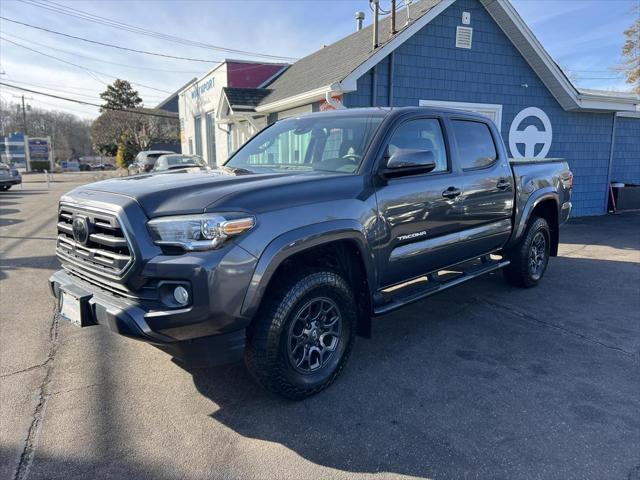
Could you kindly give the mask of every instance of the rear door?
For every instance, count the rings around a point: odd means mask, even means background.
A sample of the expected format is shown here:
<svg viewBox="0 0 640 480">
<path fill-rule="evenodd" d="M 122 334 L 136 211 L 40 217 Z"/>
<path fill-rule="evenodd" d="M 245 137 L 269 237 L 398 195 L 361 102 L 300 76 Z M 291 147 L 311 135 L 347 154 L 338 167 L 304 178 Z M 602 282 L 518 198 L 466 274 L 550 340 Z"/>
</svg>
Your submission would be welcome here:
<svg viewBox="0 0 640 480">
<path fill-rule="evenodd" d="M 435 117 L 415 117 L 404 121 L 391 132 L 384 149 L 384 157 L 379 163 L 380 168 L 384 167 L 389 157 L 398 149 L 432 151 L 436 162 L 436 167 L 432 172 L 387 179 L 376 191 L 379 212 L 385 231 L 377 250 L 380 287 L 384 287 L 405 281 L 451 263 L 455 263 L 455 259 L 450 258 L 448 245 L 456 242 L 456 234 L 461 228 L 460 222 L 462 210 L 460 199 L 463 187 L 463 178 L 452 166 L 450 151 L 444 130 L 443 118 Z"/>
<path fill-rule="evenodd" d="M 514 198 L 514 182 L 511 169 L 497 129 L 487 120 L 459 117 L 449 117 L 449 129 L 453 137 L 453 147 L 456 163 L 460 169 L 463 182 L 463 193 L 461 197 L 463 212 L 461 220 L 463 227 L 459 239 L 460 245 L 468 254 L 468 258 L 481 255 L 502 247 L 510 236 L 512 225 L 512 213 Z"/>
</svg>

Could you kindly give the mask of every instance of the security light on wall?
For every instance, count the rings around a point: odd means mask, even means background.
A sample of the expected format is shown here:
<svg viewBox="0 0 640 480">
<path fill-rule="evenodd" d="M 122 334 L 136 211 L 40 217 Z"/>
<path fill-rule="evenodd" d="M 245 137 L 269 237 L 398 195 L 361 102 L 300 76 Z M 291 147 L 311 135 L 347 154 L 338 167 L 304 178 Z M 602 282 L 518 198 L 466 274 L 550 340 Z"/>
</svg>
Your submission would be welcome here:
<svg viewBox="0 0 640 480">
<path fill-rule="evenodd" d="M 462 24 L 465 25 L 470 25 L 470 12 L 463 12 L 462 15 Z"/>
</svg>

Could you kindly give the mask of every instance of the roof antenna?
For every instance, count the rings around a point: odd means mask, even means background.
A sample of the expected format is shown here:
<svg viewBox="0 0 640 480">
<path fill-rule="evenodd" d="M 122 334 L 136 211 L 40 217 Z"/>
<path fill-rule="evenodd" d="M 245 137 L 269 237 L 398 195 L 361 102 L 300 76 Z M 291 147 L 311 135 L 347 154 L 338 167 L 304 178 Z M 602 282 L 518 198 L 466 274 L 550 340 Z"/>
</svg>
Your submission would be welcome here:
<svg viewBox="0 0 640 480">
<path fill-rule="evenodd" d="M 373 10 L 374 10 L 373 33 L 373 49 L 375 50 L 379 45 L 379 15 L 380 11 L 379 0 L 369 0 L 372 5 L 374 6 Z"/>
<path fill-rule="evenodd" d="M 361 11 L 357 11 L 355 14 L 356 24 L 356 30 L 359 31 L 363 28 L 363 22 L 365 18 L 365 13 Z"/>
<path fill-rule="evenodd" d="M 410 9 L 412 2 L 412 0 L 406 0 L 405 3 L 406 4 L 407 18 L 406 25 L 410 25 L 409 24 L 411 21 L 411 13 Z"/>
</svg>

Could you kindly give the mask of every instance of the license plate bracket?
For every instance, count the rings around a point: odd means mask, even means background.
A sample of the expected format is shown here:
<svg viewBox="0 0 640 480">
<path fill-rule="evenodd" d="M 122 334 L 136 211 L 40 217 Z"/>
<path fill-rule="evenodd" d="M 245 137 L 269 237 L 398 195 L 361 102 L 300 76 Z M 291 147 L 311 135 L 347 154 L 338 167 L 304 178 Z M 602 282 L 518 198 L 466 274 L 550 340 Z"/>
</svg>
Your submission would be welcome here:
<svg viewBox="0 0 640 480">
<path fill-rule="evenodd" d="M 88 302 L 91 297 L 91 294 L 72 288 L 60 288 L 59 304 L 58 308 L 61 318 L 78 327 L 85 327 L 93 324 L 90 317 L 89 310 L 89 306 Z"/>
</svg>

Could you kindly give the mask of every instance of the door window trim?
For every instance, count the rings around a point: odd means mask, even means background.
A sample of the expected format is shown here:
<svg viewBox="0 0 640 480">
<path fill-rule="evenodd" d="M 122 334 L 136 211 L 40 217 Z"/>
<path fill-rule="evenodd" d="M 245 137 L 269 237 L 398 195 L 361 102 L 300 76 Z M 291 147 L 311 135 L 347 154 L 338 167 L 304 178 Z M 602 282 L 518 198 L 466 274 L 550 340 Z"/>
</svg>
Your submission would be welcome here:
<svg viewBox="0 0 640 480">
<path fill-rule="evenodd" d="M 490 111 L 495 113 L 496 117 L 495 123 L 499 130 L 501 129 L 503 104 L 497 104 L 476 103 L 468 102 L 457 102 L 433 100 L 419 100 L 419 106 L 422 106 L 434 108 L 446 108 L 457 109 L 482 115 L 482 111 Z"/>
</svg>

